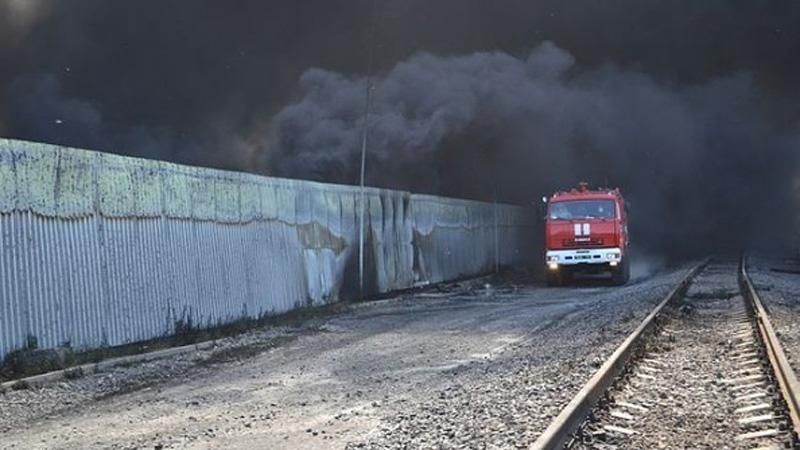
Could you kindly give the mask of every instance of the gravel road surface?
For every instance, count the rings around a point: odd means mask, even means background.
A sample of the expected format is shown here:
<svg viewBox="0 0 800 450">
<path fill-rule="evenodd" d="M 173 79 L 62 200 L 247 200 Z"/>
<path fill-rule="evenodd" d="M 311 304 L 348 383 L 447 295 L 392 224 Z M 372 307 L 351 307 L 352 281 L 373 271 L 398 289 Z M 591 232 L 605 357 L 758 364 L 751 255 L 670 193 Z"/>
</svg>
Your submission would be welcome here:
<svg viewBox="0 0 800 450">
<path fill-rule="evenodd" d="M 590 283 L 568 288 L 546 288 L 517 277 L 457 283 L 443 288 L 360 305 L 333 317 L 311 319 L 299 327 L 258 330 L 223 341 L 214 349 L 131 366 L 28 390 L 0 393 L 0 448 L 116 449 L 217 448 L 319 449 L 324 448 L 526 448 L 606 357 L 688 270 L 688 266 L 642 276 L 623 288 Z"/>
</svg>

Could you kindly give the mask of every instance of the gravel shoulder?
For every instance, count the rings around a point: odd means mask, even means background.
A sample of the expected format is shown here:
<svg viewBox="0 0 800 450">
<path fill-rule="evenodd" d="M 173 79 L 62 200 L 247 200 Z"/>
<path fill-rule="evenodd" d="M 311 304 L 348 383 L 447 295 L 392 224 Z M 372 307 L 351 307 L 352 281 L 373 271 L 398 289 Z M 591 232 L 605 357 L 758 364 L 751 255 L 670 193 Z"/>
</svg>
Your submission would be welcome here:
<svg viewBox="0 0 800 450">
<path fill-rule="evenodd" d="M 349 313 L 308 322 L 298 327 L 260 330 L 220 342 L 215 349 L 127 367 L 35 389 L 0 393 L 0 448 L 260 448 L 283 449 L 352 448 L 523 448 L 531 443 L 606 357 L 686 272 L 687 266 L 637 280 L 624 288 L 590 285 L 555 290 L 510 279 L 460 283 L 435 291 L 355 306 Z"/>
</svg>

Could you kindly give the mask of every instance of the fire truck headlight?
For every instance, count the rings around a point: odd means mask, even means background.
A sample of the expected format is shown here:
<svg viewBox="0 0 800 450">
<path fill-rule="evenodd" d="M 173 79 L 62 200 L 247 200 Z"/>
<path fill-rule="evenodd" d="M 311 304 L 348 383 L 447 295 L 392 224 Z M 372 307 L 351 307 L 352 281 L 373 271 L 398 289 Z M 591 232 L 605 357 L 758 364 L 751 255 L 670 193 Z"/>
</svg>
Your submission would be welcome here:
<svg viewBox="0 0 800 450">
<path fill-rule="evenodd" d="M 558 268 L 558 264 L 556 263 L 552 263 L 552 262 L 548 264 L 549 269 L 552 270 L 557 270 Z"/>
<path fill-rule="evenodd" d="M 557 256 L 548 256 L 547 258 L 547 262 L 550 263 L 556 263 L 559 261 L 559 257 Z"/>
<path fill-rule="evenodd" d="M 618 262 L 616 261 L 612 261 L 608 264 L 612 267 L 616 267 L 618 264 Z"/>
<path fill-rule="evenodd" d="M 621 258 L 621 254 L 619 253 L 608 253 L 607 255 L 607 259 L 611 261 L 619 261 Z"/>
</svg>

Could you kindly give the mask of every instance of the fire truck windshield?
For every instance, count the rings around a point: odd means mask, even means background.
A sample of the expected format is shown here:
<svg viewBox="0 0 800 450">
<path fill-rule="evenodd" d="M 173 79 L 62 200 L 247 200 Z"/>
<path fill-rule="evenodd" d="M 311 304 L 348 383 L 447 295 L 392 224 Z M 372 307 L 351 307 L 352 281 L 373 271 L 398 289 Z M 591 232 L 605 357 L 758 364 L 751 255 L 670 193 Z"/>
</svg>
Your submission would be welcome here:
<svg viewBox="0 0 800 450">
<path fill-rule="evenodd" d="M 615 202 L 612 200 L 570 200 L 550 203 L 549 220 L 597 219 L 614 219 L 616 211 Z"/>
</svg>

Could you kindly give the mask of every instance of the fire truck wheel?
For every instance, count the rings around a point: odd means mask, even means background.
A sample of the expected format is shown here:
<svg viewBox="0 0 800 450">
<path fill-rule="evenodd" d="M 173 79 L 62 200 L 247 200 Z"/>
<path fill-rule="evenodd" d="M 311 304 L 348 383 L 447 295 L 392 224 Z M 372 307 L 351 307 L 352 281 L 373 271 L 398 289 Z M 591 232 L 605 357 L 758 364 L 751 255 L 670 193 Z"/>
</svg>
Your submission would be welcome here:
<svg viewBox="0 0 800 450">
<path fill-rule="evenodd" d="M 562 285 L 569 285 L 573 283 L 574 282 L 574 278 L 573 271 L 567 268 L 563 268 L 562 272 L 561 270 L 561 275 Z"/>
<path fill-rule="evenodd" d="M 550 271 L 552 272 L 547 272 L 546 277 L 546 282 L 547 286 L 551 287 L 562 286 L 564 281 L 563 278 L 559 272 L 554 272 Z"/>
<path fill-rule="evenodd" d="M 628 259 L 624 258 L 622 262 L 618 268 L 614 271 L 612 276 L 614 284 L 620 286 L 625 284 L 629 281 L 630 277 L 630 265 Z"/>
<path fill-rule="evenodd" d="M 571 284 L 573 281 L 573 273 L 568 268 L 562 267 L 556 272 L 552 272 L 548 271 L 546 275 L 546 281 L 548 286 L 563 286 Z"/>
</svg>

